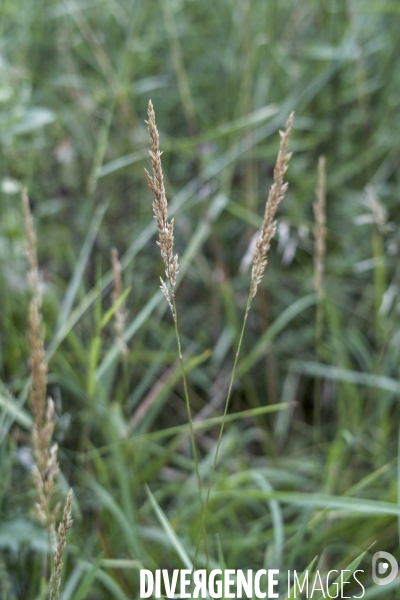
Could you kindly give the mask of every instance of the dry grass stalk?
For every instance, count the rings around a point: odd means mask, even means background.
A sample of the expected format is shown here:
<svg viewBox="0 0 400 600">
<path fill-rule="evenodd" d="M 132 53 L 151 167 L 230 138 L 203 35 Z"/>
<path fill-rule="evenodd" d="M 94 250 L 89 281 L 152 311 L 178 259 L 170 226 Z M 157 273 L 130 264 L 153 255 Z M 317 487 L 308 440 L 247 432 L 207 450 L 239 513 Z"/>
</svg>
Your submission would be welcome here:
<svg viewBox="0 0 400 600">
<path fill-rule="evenodd" d="M 122 271 L 117 249 L 112 247 L 111 257 L 113 277 L 113 289 L 112 300 L 114 304 L 120 299 L 123 291 L 121 272 Z M 127 314 L 124 308 L 124 302 L 118 306 L 115 312 L 115 329 L 118 343 L 122 356 L 125 357 L 128 355 L 128 348 L 123 338 Z"/>
<path fill-rule="evenodd" d="M 280 131 L 281 142 L 276 163 L 274 168 L 273 181 L 266 204 L 261 231 L 256 243 L 253 258 L 253 264 L 251 277 L 250 296 L 251 300 L 256 295 L 258 286 L 262 279 L 267 263 L 267 256 L 271 242 L 276 230 L 277 223 L 274 219 L 277 209 L 284 197 L 289 183 L 284 182 L 284 176 L 286 172 L 291 154 L 287 152 L 288 145 L 293 121 L 294 114 L 292 111 L 286 123 L 286 128 L 284 132 Z"/>
<path fill-rule="evenodd" d="M 322 281 L 323 277 L 325 250 L 326 228 L 326 210 L 325 206 L 326 200 L 326 182 L 325 157 L 321 156 L 318 163 L 318 177 L 316 191 L 316 200 L 313 206 L 315 219 L 314 236 L 315 241 L 314 248 L 314 287 L 317 295 L 318 301 L 322 300 L 324 294 Z"/>
<path fill-rule="evenodd" d="M 30 349 L 30 367 L 32 380 L 29 392 L 29 401 L 34 420 L 32 435 L 32 441 L 35 464 L 33 471 L 33 475 L 38 497 L 36 505 L 36 513 L 38 520 L 48 529 L 52 542 L 55 536 L 55 512 L 50 506 L 53 494 L 55 480 L 58 473 L 57 444 L 51 444 L 54 427 L 54 402 L 50 399 L 46 400 L 47 378 L 47 366 L 44 359 L 44 332 L 41 313 L 42 297 L 38 269 L 36 237 L 33 225 L 33 221 L 26 189 L 23 189 L 22 196 L 27 243 L 27 258 L 29 266 L 27 277 L 32 293 L 28 317 L 28 337 Z"/>
<path fill-rule="evenodd" d="M 52 444 L 52 438 L 54 430 L 54 402 L 50 397 L 46 402 L 47 379 L 47 366 L 45 362 L 44 339 L 44 332 L 41 313 L 42 299 L 38 268 L 36 237 L 27 193 L 25 188 L 22 193 L 22 198 L 27 239 L 27 256 L 29 267 L 27 278 L 32 294 L 28 317 L 28 337 L 30 349 L 30 356 L 31 384 L 29 392 L 29 401 L 33 419 L 32 443 L 35 462 L 33 469 L 33 477 L 37 493 L 37 500 L 35 508 L 37 518 L 48 531 L 52 548 L 55 546 L 55 523 L 59 507 L 54 507 L 52 502 L 56 477 L 59 471 L 58 458 L 58 444 Z M 51 598 L 58 599 L 62 564 L 62 556 L 65 546 L 66 533 L 71 525 L 70 510 L 72 499 L 72 490 L 69 491 L 63 518 L 59 527 L 59 539 L 55 554 L 51 580 L 55 591 Z"/>
<path fill-rule="evenodd" d="M 58 529 L 58 539 L 57 546 L 54 558 L 54 566 L 50 581 L 50 600 L 58 600 L 60 595 L 60 587 L 63 564 L 63 557 L 66 545 L 66 539 L 68 531 L 72 525 L 73 521 L 71 517 L 71 509 L 73 493 L 71 488 L 67 497 L 67 498 L 63 513 L 63 516 Z"/>
<path fill-rule="evenodd" d="M 27 245 L 26 254 L 29 266 L 29 270 L 27 276 L 28 282 L 33 292 L 40 292 L 39 283 L 39 277 L 37 255 L 37 244 L 35 231 L 34 229 L 32 216 L 30 208 L 29 200 L 26 188 L 22 188 L 22 200 L 24 216 L 25 229 L 27 237 Z"/>
<path fill-rule="evenodd" d="M 164 281 L 160 277 L 161 283 L 161 289 L 167 300 L 172 312 L 174 319 L 176 319 L 173 303 L 175 293 L 176 279 L 178 272 L 178 254 L 173 255 L 174 235 L 174 219 L 168 222 L 167 207 L 168 207 L 163 179 L 163 175 L 161 161 L 161 152 L 159 148 L 159 136 L 155 120 L 155 113 L 150 99 L 148 106 L 148 128 L 150 140 L 150 146 L 149 155 L 151 160 L 153 172 L 153 176 L 146 170 L 147 181 L 155 196 L 153 203 L 153 210 L 157 225 L 160 240 L 156 243 L 160 246 L 161 254 L 164 262 L 166 277 L 170 285 L 171 293 L 169 291 Z"/>
</svg>

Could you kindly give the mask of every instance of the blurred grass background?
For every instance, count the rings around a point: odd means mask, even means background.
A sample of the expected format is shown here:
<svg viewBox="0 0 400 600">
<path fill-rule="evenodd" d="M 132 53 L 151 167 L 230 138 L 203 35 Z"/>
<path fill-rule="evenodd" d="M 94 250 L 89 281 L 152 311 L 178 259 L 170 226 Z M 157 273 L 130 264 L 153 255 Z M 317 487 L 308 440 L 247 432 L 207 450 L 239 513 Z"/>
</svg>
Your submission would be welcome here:
<svg viewBox="0 0 400 600">
<path fill-rule="evenodd" d="M 211 565 L 232 568 L 304 569 L 318 553 L 320 569 L 344 568 L 370 546 L 397 554 L 399 517 L 397 464 L 400 337 L 398 302 L 400 114 L 399 46 L 400 6 L 396 0 L 215 0 L 211 3 L 192 0 L 113 0 L 74 2 L 3 0 L 0 9 L 0 205 L 0 599 L 45 598 L 47 537 L 30 515 L 35 494 L 31 484 L 29 438 L 31 420 L 25 405 L 29 369 L 26 321 L 28 301 L 20 188 L 27 185 L 33 207 L 43 281 L 49 382 L 59 416 L 56 431 L 61 463 L 60 500 L 69 484 L 75 488 L 74 525 L 69 541 L 62 600 L 138 598 L 138 568 L 181 568 L 193 559 L 201 516 L 193 471 L 172 321 L 157 285 L 163 268 L 154 239 L 155 227 L 143 167 L 148 167 L 146 109 L 150 96 L 155 106 L 181 273 L 177 300 L 193 410 L 201 421 L 221 414 L 250 282 L 244 256 L 261 220 L 279 140 L 277 132 L 292 109 L 296 112 L 288 177 L 290 188 L 279 214 L 279 226 L 262 286 L 250 316 L 231 407 L 232 414 L 251 411 L 227 426 L 207 524 Z M 318 158 L 323 153 L 327 161 L 327 246 L 323 341 L 319 357 L 315 348 L 315 298 L 313 294 L 313 204 Z M 121 361 L 112 324 L 100 328 L 102 316 L 111 304 L 110 247 L 119 250 L 128 294 L 127 361 Z M 212 422 L 198 434 L 202 477 L 208 482 L 218 430 Z M 322 425 L 316 433 L 312 419 L 315 381 L 320 381 Z M 368 184 L 388 213 L 381 222 L 366 204 Z M 365 597 L 397 597 L 397 581 L 392 589 L 372 587 Z M 368 586 L 371 558 L 362 561 Z M 297 402 L 276 413 L 276 404 Z M 156 432 L 181 425 L 167 435 Z"/>
</svg>

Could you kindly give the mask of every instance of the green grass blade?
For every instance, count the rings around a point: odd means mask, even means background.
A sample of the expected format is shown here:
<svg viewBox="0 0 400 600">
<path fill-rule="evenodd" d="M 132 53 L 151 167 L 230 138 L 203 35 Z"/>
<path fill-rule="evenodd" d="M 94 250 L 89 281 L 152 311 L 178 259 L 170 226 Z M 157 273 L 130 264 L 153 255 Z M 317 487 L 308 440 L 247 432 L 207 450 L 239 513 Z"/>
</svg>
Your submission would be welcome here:
<svg viewBox="0 0 400 600">
<path fill-rule="evenodd" d="M 151 492 L 147 484 L 145 487 L 149 500 L 158 519 L 171 545 L 176 551 L 178 555 L 181 559 L 186 569 L 192 569 L 193 567 L 192 563 L 187 553 L 178 537 L 172 528 L 169 522 L 161 508 L 157 502 L 154 496 Z"/>
<path fill-rule="evenodd" d="M 257 490 L 251 490 L 245 489 L 226 492 L 215 492 L 211 497 L 215 499 L 237 497 L 243 500 L 264 500 L 275 499 L 284 503 L 307 507 L 337 509 L 354 513 L 388 516 L 394 516 L 398 517 L 400 514 L 400 506 L 394 503 L 376 500 L 369 500 L 361 498 L 352 498 L 340 496 L 333 496 L 321 494 L 312 494 L 297 492 L 265 492 Z"/>
<path fill-rule="evenodd" d="M 91 252 L 105 213 L 109 203 L 107 202 L 98 206 L 95 212 L 87 234 L 78 259 L 76 263 L 73 275 L 71 279 L 61 307 L 56 327 L 56 333 L 60 330 L 69 316 L 75 299 Z"/>
<path fill-rule="evenodd" d="M 316 377 L 320 377 L 334 381 L 347 382 L 364 386 L 381 389 L 397 395 L 400 395 L 400 383 L 396 380 L 389 377 L 376 375 L 317 363 L 305 361 L 291 361 L 290 365 L 293 370 L 304 374 Z"/>
</svg>

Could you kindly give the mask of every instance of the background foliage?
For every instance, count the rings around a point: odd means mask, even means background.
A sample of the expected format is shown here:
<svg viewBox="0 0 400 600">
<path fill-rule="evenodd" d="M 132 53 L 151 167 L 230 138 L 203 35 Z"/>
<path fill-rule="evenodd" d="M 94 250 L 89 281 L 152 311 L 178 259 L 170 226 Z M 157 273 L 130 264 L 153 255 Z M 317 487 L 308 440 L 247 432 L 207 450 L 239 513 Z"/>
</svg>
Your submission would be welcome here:
<svg viewBox="0 0 400 600">
<path fill-rule="evenodd" d="M 287 196 L 279 214 L 279 228 L 260 293 L 250 316 L 230 412 L 252 411 L 228 426 L 223 444 L 207 524 L 211 565 L 244 568 L 304 569 L 318 553 L 319 569 L 344 568 L 370 546 L 397 553 L 399 519 L 397 469 L 399 374 L 398 252 L 399 128 L 399 4 L 394 0 L 215 0 L 211 3 L 186 0 L 3 1 L 1 5 L 0 88 L 0 336 L 0 598 L 45 598 L 47 539 L 30 514 L 35 497 L 30 474 L 30 417 L 25 405 L 29 373 L 26 322 L 28 301 L 20 188 L 27 185 L 33 207 L 43 283 L 50 393 L 56 402 L 62 475 L 58 494 L 62 500 L 70 483 L 74 488 L 74 525 L 69 541 L 62 600 L 135 598 L 138 590 L 138 568 L 180 568 L 194 557 L 200 518 L 172 322 L 157 286 L 162 265 L 154 238 L 155 226 L 143 169 L 147 160 L 146 106 L 150 96 L 157 114 L 167 188 L 176 225 L 176 246 L 182 261 L 177 301 L 193 409 L 204 420 L 221 414 L 249 285 L 245 254 L 260 223 L 278 145 L 278 133 L 291 109 L 296 111 Z M 315 345 L 315 298 L 313 294 L 313 204 L 318 155 L 327 155 L 327 245 L 323 342 L 318 354 Z M 130 351 L 126 363 L 120 359 L 112 323 L 100 328 L 102 316 L 111 304 L 110 247 L 121 253 L 129 314 L 126 335 Z M 218 429 L 211 424 L 199 434 L 202 478 L 208 481 Z M 372 185 L 388 216 L 380 222 L 366 205 L 366 185 Z M 322 426 L 313 427 L 312 410 L 315 389 L 321 394 Z M 295 401 L 288 409 L 267 415 L 262 407 Z M 361 562 L 369 585 L 370 554 Z M 373 587 L 367 597 L 376 597 L 382 588 Z M 155 432 L 182 425 L 168 435 Z M 398 597 L 395 584 L 385 597 Z"/>
</svg>

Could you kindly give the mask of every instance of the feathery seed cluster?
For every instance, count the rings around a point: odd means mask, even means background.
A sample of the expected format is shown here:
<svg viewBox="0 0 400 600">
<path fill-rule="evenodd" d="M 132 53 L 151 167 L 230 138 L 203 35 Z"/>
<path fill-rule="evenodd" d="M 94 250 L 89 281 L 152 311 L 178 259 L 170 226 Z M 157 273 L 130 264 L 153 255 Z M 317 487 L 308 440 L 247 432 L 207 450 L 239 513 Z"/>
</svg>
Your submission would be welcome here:
<svg viewBox="0 0 400 600">
<path fill-rule="evenodd" d="M 168 206 L 164 185 L 161 158 L 161 152 L 159 148 L 159 135 L 155 120 L 155 113 L 150 99 L 148 106 L 148 128 L 150 140 L 150 146 L 149 155 L 151 160 L 153 172 L 153 176 L 145 169 L 148 184 L 155 196 L 153 203 L 153 210 L 157 225 L 159 236 L 158 244 L 160 248 L 165 267 L 165 273 L 171 289 L 171 296 L 164 281 L 160 277 L 161 283 L 161 289 L 167 300 L 175 320 L 176 318 L 171 297 L 174 298 L 175 293 L 176 279 L 178 272 L 178 255 L 173 253 L 174 239 L 174 219 L 168 222 L 167 208 Z"/>
<path fill-rule="evenodd" d="M 59 600 L 61 576 L 62 572 L 62 559 L 66 544 L 66 535 L 72 524 L 71 514 L 72 494 L 72 488 L 69 492 L 64 510 L 63 517 L 58 530 L 58 540 L 56 540 L 55 525 L 59 506 L 52 506 L 55 481 L 59 471 L 58 458 L 58 447 L 56 443 L 52 444 L 52 438 L 54 430 L 54 402 L 50 397 L 46 403 L 47 380 L 47 366 L 45 362 L 44 337 L 41 308 L 42 304 L 42 294 L 39 279 L 37 255 L 37 244 L 27 192 L 25 187 L 22 192 L 22 199 L 27 240 L 27 257 L 29 268 L 27 279 L 32 292 L 32 298 L 30 304 L 28 318 L 28 337 L 30 348 L 30 356 L 31 384 L 29 392 L 29 402 L 33 418 L 32 444 L 35 462 L 33 469 L 33 477 L 37 493 L 37 501 L 35 507 L 37 518 L 48 531 L 51 543 L 51 549 L 54 553 L 54 560 L 50 583 L 50 600 Z"/>
<path fill-rule="evenodd" d="M 63 557 L 66 545 L 66 539 L 68 531 L 72 525 L 73 521 L 71 517 L 71 509 L 73 494 L 72 489 L 70 489 L 67 498 L 63 513 L 63 516 L 58 529 L 58 541 L 56 551 L 54 557 L 54 566 L 50 581 L 50 600 L 58 600 L 60 595 L 60 587 L 63 564 Z"/>
<path fill-rule="evenodd" d="M 28 317 L 28 337 L 30 349 L 30 367 L 32 380 L 29 393 L 29 401 L 34 420 L 32 436 L 32 441 L 35 463 L 33 470 L 33 476 L 37 492 L 38 498 L 35 508 L 38 520 L 48 529 L 53 543 L 55 539 L 55 527 L 56 511 L 52 510 L 50 506 L 53 494 L 55 481 L 59 470 L 57 457 L 58 445 L 51 443 L 54 427 L 54 402 L 49 398 L 46 403 L 47 373 L 47 366 L 44 359 L 44 334 L 41 311 L 42 295 L 39 278 L 37 255 L 37 244 L 27 191 L 23 188 L 22 197 L 27 243 L 27 258 L 29 266 L 29 271 L 27 277 L 32 293 Z"/>
<path fill-rule="evenodd" d="M 279 205 L 283 199 L 287 190 L 288 184 L 284 182 L 284 176 L 286 172 L 291 154 L 287 152 L 288 145 L 293 121 L 294 114 L 292 111 L 286 123 L 286 128 L 284 132 L 280 132 L 281 141 L 278 155 L 274 170 L 273 178 L 274 180 L 267 199 L 261 231 L 256 243 L 253 258 L 253 264 L 251 277 L 250 298 L 253 299 L 256 295 L 258 286 L 262 279 L 267 263 L 267 254 L 269 250 L 271 241 L 276 231 L 277 223 L 273 220 Z"/>
</svg>

